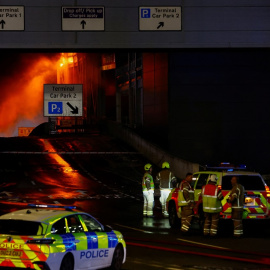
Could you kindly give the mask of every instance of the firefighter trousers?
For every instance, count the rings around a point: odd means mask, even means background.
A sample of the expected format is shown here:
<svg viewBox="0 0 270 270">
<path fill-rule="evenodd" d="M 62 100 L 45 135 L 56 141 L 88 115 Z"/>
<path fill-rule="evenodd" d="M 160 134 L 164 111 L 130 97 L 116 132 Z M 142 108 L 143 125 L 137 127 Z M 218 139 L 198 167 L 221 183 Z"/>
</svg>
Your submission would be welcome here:
<svg viewBox="0 0 270 270">
<path fill-rule="evenodd" d="M 168 213 L 166 209 L 166 201 L 171 191 L 171 189 L 160 189 L 160 201 L 162 208 L 162 213 L 164 216 L 168 216 Z"/>
<path fill-rule="evenodd" d="M 239 210 L 240 209 L 234 210 L 236 209 L 232 208 L 232 215 L 231 217 L 233 221 L 234 229 L 234 237 L 241 237 L 243 234 L 243 228 L 242 219 L 243 213 L 243 209 Z"/>
<path fill-rule="evenodd" d="M 204 229 L 203 231 L 205 236 L 211 235 L 209 236 L 215 236 L 217 235 L 218 225 L 220 214 L 221 213 L 206 213 L 205 211 L 204 216 L 205 216 Z"/>
<path fill-rule="evenodd" d="M 193 211 L 192 207 L 188 206 L 182 206 L 181 209 L 181 231 L 185 233 L 188 232 L 189 228 L 190 228 L 193 215 Z"/>
<path fill-rule="evenodd" d="M 153 215 L 154 199 L 154 191 L 150 190 L 148 191 L 143 191 L 144 202 L 143 213 L 144 216 L 151 216 Z"/>
</svg>

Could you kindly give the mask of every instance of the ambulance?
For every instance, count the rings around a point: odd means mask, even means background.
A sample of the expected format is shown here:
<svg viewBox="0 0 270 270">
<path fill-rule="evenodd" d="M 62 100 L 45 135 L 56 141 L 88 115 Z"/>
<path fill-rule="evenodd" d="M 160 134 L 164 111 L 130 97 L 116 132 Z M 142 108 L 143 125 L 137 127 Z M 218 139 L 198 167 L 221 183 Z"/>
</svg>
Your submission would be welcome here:
<svg viewBox="0 0 270 270">
<path fill-rule="evenodd" d="M 234 176 L 239 177 L 239 183 L 245 187 L 245 198 L 243 219 L 251 219 L 264 220 L 270 218 L 270 190 L 260 174 L 255 172 L 245 171 L 246 167 L 245 165 L 235 167 L 226 162 L 217 167 L 208 167 L 207 170 L 194 173 L 193 176 L 192 186 L 194 190 L 194 200 L 196 204 L 202 191 L 202 187 L 208 183 L 211 175 L 216 175 L 218 179 L 216 184 L 222 189 L 222 193 L 224 198 L 222 201 L 223 209 L 220 215 L 224 219 L 231 219 L 231 206 L 227 201 L 231 188 L 232 190 L 231 179 Z M 177 227 L 181 216 L 181 209 L 178 204 L 179 188 L 174 188 L 171 192 L 167 200 L 166 205 L 169 216 L 169 220 L 171 227 Z M 202 205 L 197 205 L 198 209 L 197 218 L 203 219 Z"/>
<path fill-rule="evenodd" d="M 10 269 L 64 270 L 97 269 L 108 267 L 113 270 L 119 270 L 126 259 L 126 245 L 122 233 L 112 230 L 109 226 L 104 226 L 93 217 L 87 213 L 77 211 L 72 207 L 67 207 L 51 205 L 29 205 L 30 208 L 16 211 L 0 216 L 0 268 Z"/>
</svg>

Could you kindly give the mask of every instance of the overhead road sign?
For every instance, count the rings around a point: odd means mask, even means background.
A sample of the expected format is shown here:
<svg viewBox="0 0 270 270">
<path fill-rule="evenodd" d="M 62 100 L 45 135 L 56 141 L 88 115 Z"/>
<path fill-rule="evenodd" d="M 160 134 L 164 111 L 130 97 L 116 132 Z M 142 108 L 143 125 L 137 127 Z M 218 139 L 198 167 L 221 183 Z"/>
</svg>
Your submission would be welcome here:
<svg viewBox="0 0 270 270">
<path fill-rule="evenodd" d="M 25 26 L 24 25 L 24 6 L 0 6 L 0 31 L 24 31 Z"/>
<path fill-rule="evenodd" d="M 83 106 L 82 98 L 83 94 L 83 88 L 81 84 L 44 84 L 44 116 L 82 116 Z"/>
<path fill-rule="evenodd" d="M 155 7 L 151 6 L 151 7 L 147 6 L 149 7 L 139 7 L 139 30 L 142 31 L 181 31 L 181 8 L 179 5 L 178 7 L 174 6 L 161 6 Z"/>
<path fill-rule="evenodd" d="M 76 6 L 72 7 L 62 7 L 62 31 L 104 31 L 104 7 L 100 6 L 101 7 L 95 7 Z"/>
</svg>

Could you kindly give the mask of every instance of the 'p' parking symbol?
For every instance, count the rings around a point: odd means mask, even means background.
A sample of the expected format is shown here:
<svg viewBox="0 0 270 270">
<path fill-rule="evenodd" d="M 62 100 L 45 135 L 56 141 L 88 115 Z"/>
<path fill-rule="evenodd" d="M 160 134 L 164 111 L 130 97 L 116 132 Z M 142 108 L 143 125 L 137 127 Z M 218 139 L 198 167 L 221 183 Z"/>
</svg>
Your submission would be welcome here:
<svg viewBox="0 0 270 270">
<path fill-rule="evenodd" d="M 48 102 L 48 110 L 49 114 L 62 114 L 63 112 L 63 103 L 61 102 Z"/>
<path fill-rule="evenodd" d="M 151 16 L 151 9 L 147 8 L 142 8 L 141 11 L 141 18 L 150 18 Z"/>
</svg>

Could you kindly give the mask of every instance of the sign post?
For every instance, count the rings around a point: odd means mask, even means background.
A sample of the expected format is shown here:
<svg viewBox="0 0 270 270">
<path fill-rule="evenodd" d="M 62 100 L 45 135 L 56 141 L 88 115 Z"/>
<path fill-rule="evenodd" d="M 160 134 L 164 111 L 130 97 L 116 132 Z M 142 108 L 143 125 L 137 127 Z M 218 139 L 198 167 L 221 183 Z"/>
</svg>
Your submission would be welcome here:
<svg viewBox="0 0 270 270">
<path fill-rule="evenodd" d="M 83 105 L 82 100 L 83 92 L 81 84 L 44 84 L 44 115 L 49 117 L 54 116 L 83 116 Z"/>
<path fill-rule="evenodd" d="M 0 31 L 24 31 L 24 6 L 0 6 Z"/>
<path fill-rule="evenodd" d="M 142 31 L 181 31 L 181 7 L 169 6 L 170 7 L 162 6 L 156 7 L 150 6 L 152 7 L 139 7 L 139 30 Z"/>
<path fill-rule="evenodd" d="M 77 7 L 73 6 L 75 7 L 62 7 L 62 31 L 104 31 L 105 27 L 104 26 L 104 7 Z"/>
</svg>

